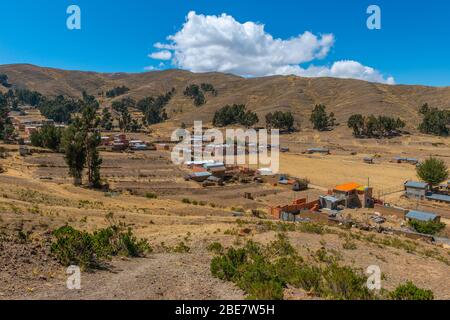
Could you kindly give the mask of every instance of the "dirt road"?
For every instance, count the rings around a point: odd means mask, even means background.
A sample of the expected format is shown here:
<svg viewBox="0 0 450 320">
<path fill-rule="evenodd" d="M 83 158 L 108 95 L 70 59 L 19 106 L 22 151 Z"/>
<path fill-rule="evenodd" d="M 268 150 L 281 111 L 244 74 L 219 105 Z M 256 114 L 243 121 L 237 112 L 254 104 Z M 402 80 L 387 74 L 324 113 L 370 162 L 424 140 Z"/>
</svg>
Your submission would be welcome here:
<svg viewBox="0 0 450 320">
<path fill-rule="evenodd" d="M 191 254 L 152 254 L 147 258 L 124 260 L 115 260 L 110 271 L 97 271 L 93 273 L 81 273 L 81 290 L 68 290 L 66 286 L 66 279 L 62 277 L 47 286 L 14 298 L 24 299 L 89 300 L 123 299 L 176 300 L 197 299 L 220 299 L 235 300 L 244 298 L 243 293 L 231 283 L 226 283 L 212 277 L 209 268 L 209 258 L 205 255 L 193 262 Z"/>
</svg>

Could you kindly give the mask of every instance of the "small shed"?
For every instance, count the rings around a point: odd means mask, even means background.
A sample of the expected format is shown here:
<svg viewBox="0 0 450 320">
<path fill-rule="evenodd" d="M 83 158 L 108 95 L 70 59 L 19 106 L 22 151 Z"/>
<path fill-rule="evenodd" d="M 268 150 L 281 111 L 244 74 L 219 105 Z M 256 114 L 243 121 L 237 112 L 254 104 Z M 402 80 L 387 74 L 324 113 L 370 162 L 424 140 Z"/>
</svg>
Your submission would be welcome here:
<svg viewBox="0 0 450 320">
<path fill-rule="evenodd" d="M 310 154 L 323 154 L 327 155 L 330 154 L 330 150 L 326 148 L 309 148 L 311 149 L 307 149 L 307 153 Z"/>
<path fill-rule="evenodd" d="M 331 196 L 322 196 L 319 198 L 320 204 L 323 209 L 336 210 L 338 209 L 338 206 L 341 201 L 335 197 Z"/>
<path fill-rule="evenodd" d="M 268 168 L 261 168 L 257 170 L 257 173 L 263 176 L 272 176 L 274 175 L 272 169 Z"/>
<path fill-rule="evenodd" d="M 190 174 L 189 177 L 191 179 L 194 181 L 198 182 L 202 182 L 208 179 L 211 175 L 211 173 L 207 172 L 194 172 Z"/>
<path fill-rule="evenodd" d="M 374 158 L 370 157 L 366 157 L 362 160 L 367 164 L 374 164 Z"/>
<path fill-rule="evenodd" d="M 433 213 L 419 211 L 413 210 L 411 210 L 406 214 L 405 219 L 409 221 L 414 220 L 414 221 L 427 222 L 433 221 L 436 222 L 440 222 L 440 216 L 437 215 Z"/>
<path fill-rule="evenodd" d="M 429 185 L 427 183 L 411 181 L 409 181 L 404 184 L 405 190 L 405 196 L 409 198 L 415 199 L 419 199 L 423 200 L 426 196 L 429 189 Z"/>
</svg>

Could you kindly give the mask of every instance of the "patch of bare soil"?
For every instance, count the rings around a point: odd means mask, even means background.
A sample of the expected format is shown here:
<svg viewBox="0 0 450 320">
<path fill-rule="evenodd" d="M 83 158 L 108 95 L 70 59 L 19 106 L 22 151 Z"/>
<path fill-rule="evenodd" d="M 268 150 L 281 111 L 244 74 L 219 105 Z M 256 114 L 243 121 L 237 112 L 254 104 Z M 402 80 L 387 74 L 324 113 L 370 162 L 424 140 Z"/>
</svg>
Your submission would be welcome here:
<svg viewBox="0 0 450 320">
<path fill-rule="evenodd" d="M 0 234 L 0 299 L 9 298 L 18 294 L 32 294 L 35 288 L 45 286 L 49 283 L 53 282 L 56 275 L 61 272 L 61 267 L 57 263 L 50 255 L 48 242 L 48 238 L 38 239 L 27 239 L 27 234 L 21 232 L 19 236 Z"/>
</svg>

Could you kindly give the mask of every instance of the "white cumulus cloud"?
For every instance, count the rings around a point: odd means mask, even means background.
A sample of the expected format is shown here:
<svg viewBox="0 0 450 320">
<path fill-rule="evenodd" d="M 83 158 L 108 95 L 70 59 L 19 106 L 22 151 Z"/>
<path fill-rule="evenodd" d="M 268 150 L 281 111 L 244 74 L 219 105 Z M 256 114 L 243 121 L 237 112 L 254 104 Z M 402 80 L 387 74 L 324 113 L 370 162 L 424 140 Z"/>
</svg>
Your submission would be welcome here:
<svg viewBox="0 0 450 320">
<path fill-rule="evenodd" d="M 323 76 L 360 79 L 369 81 L 385 83 L 395 83 L 392 77 L 387 78 L 377 70 L 367 67 L 356 61 L 337 61 L 331 67 L 311 65 L 303 69 L 302 64 L 309 63 L 326 57 L 335 43 L 334 34 L 316 35 L 308 31 L 289 39 L 277 39 L 265 31 L 264 25 L 253 22 L 240 23 L 231 16 L 226 14 L 218 16 L 197 14 L 192 11 L 187 14 L 186 21 L 181 29 L 173 35 L 167 37 L 168 43 L 155 43 L 155 48 L 159 50 L 149 55 L 152 59 L 163 60 L 171 60 L 174 66 L 194 72 L 205 72 L 216 71 L 236 74 L 247 77 L 253 77 L 273 75 L 287 75 L 292 74 L 300 76 L 315 77 Z"/>
<path fill-rule="evenodd" d="M 160 60 L 169 60 L 172 58 L 172 54 L 171 52 L 167 50 L 162 50 L 164 51 L 160 51 L 149 54 L 149 57 L 153 59 Z"/>
</svg>

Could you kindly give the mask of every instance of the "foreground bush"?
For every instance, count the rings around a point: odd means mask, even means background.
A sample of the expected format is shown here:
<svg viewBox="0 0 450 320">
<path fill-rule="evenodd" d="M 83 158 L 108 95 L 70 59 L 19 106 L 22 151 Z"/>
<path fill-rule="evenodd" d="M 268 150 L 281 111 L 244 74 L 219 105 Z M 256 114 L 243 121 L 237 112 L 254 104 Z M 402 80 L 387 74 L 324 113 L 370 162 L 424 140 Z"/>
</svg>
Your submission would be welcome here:
<svg viewBox="0 0 450 320">
<path fill-rule="evenodd" d="M 429 221 L 425 222 L 412 220 L 408 223 L 416 232 L 424 234 L 434 235 L 438 234 L 441 230 L 445 228 L 446 225 L 444 223 L 433 221 Z"/>
<path fill-rule="evenodd" d="M 406 297 L 429 297 L 430 292 L 419 289 L 414 291 L 410 288 L 397 289 L 394 293 L 389 294 L 384 290 L 377 292 L 369 290 L 367 286 L 367 278 L 363 273 L 346 266 L 341 266 L 336 258 L 327 255 L 324 249 L 317 252 L 309 263 L 299 256 L 284 234 L 279 234 L 277 239 L 266 246 L 250 241 L 242 248 L 233 248 L 216 250 L 217 256 L 211 260 L 211 269 L 212 275 L 220 279 L 233 282 L 247 294 L 249 299 L 268 300 L 282 300 L 284 295 L 284 289 L 289 285 L 296 288 L 300 288 L 320 298 L 339 300 L 365 300 Z M 219 247 L 216 243 L 215 247 Z"/>
<path fill-rule="evenodd" d="M 134 235 L 131 228 L 126 228 L 123 224 L 111 226 L 91 233 L 77 230 L 69 226 L 65 226 L 58 229 L 54 232 L 55 240 L 51 247 L 51 252 L 63 266 L 77 265 L 84 269 L 90 269 L 101 268 L 103 261 L 109 259 L 113 256 L 139 257 L 152 250 L 145 239 L 138 240 Z"/>
<path fill-rule="evenodd" d="M 392 292 L 390 294 L 390 298 L 394 300 L 434 300 L 434 295 L 432 291 L 419 288 L 412 283 L 413 282 L 408 281 L 407 283 L 399 286 Z"/>
<path fill-rule="evenodd" d="M 334 299 L 370 299 L 374 297 L 366 286 L 367 278 L 357 273 L 348 267 L 342 267 L 334 263 L 327 265 L 310 265 L 306 263 L 297 254 L 285 235 L 280 234 L 277 239 L 266 246 L 262 246 L 253 242 L 248 242 L 245 247 L 237 249 L 231 248 L 214 258 L 211 263 L 211 271 L 213 275 L 223 280 L 232 281 L 248 294 L 248 299 L 271 300 L 282 300 L 284 288 L 288 285 L 303 289 L 320 297 Z"/>
</svg>

